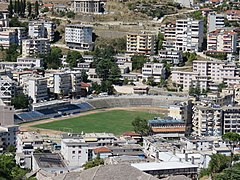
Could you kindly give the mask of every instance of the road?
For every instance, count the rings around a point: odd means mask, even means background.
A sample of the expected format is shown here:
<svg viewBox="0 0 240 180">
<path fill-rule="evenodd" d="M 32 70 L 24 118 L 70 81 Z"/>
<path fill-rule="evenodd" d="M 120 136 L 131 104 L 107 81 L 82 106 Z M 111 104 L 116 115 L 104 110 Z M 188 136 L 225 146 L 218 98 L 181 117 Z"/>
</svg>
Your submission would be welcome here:
<svg viewBox="0 0 240 180">
<path fill-rule="evenodd" d="M 219 59 L 214 58 L 207 56 L 205 56 L 207 55 L 202 52 L 197 52 L 196 54 L 201 57 L 207 60 L 220 61 Z"/>
</svg>

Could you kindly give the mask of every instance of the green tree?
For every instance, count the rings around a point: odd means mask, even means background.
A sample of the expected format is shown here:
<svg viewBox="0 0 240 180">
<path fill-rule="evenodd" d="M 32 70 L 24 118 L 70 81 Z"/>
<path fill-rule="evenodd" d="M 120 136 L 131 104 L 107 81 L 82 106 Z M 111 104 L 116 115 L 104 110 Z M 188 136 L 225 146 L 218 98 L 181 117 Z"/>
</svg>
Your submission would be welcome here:
<svg viewBox="0 0 240 180">
<path fill-rule="evenodd" d="M 81 73 L 82 81 L 86 83 L 88 82 L 88 76 L 85 70 L 82 70 Z"/>
<path fill-rule="evenodd" d="M 114 93 L 114 88 L 111 81 L 107 80 L 103 81 L 101 81 L 101 87 L 100 85 L 101 92 L 107 92 L 109 96 L 110 95 L 113 95 Z"/>
<path fill-rule="evenodd" d="M 7 146 L 6 152 L 7 151 L 9 153 L 15 153 L 16 151 L 16 150 L 15 146 L 11 145 Z"/>
<path fill-rule="evenodd" d="M 164 49 L 163 48 L 164 35 L 161 33 L 158 34 L 157 46 L 158 50 Z"/>
<path fill-rule="evenodd" d="M 61 59 L 62 55 L 62 50 L 59 48 L 54 47 L 52 48 L 51 49 L 50 55 L 49 53 L 48 55 L 43 57 L 44 58 L 45 68 L 54 69 L 58 69 L 62 65 L 60 57 Z"/>
<path fill-rule="evenodd" d="M 66 62 L 70 64 L 69 65 L 72 69 L 72 67 L 76 67 L 78 62 L 81 63 L 79 62 L 84 62 L 84 61 L 81 54 L 79 52 L 75 51 L 68 51 L 67 55 Z"/>
<path fill-rule="evenodd" d="M 4 61 L 11 62 L 16 62 L 18 56 L 20 55 L 19 50 L 20 47 L 15 44 L 11 44 L 7 50 L 5 50 Z"/>
<path fill-rule="evenodd" d="M 49 12 L 49 8 L 45 7 L 41 10 L 41 13 Z"/>
<path fill-rule="evenodd" d="M 134 129 L 135 132 L 141 134 L 143 136 L 149 135 L 149 134 L 151 130 L 151 129 L 148 125 L 148 121 L 144 119 L 139 118 L 141 117 L 136 117 L 132 123 L 132 125 Z"/>
<path fill-rule="evenodd" d="M 29 104 L 29 100 L 28 97 L 23 94 L 20 94 L 18 95 L 13 98 L 12 97 L 11 103 L 14 107 L 16 109 L 24 109 L 28 108 Z"/>
<path fill-rule="evenodd" d="M 74 20 L 75 16 L 75 13 L 72 11 L 68 11 L 66 14 L 67 17 L 69 18 L 73 18 Z"/>
<path fill-rule="evenodd" d="M 154 77 L 152 76 L 150 77 L 148 77 L 147 80 L 147 85 L 151 86 L 155 86 L 156 84 L 154 80 Z"/>
<path fill-rule="evenodd" d="M 218 87 L 218 92 L 222 92 L 223 89 L 227 87 L 224 82 L 223 82 L 219 84 Z"/>
<path fill-rule="evenodd" d="M 142 66 L 143 68 L 144 63 L 148 62 L 147 61 L 147 57 L 146 57 L 143 55 L 135 55 L 133 56 L 132 57 L 132 66 L 133 70 L 141 70 Z"/>
<path fill-rule="evenodd" d="M 93 167 L 100 166 L 98 165 L 103 165 L 104 163 L 103 159 L 100 158 L 99 155 L 98 156 L 90 161 L 86 162 L 83 166 L 85 170 L 88 169 L 92 168 Z"/>
<path fill-rule="evenodd" d="M 12 18 L 13 12 L 13 5 L 12 0 L 10 0 L 8 8 L 9 16 L 11 18 Z"/>
<path fill-rule="evenodd" d="M 28 1 L 27 4 L 28 14 L 28 16 L 29 18 L 32 14 L 32 6 L 31 2 Z"/>
<path fill-rule="evenodd" d="M 35 3 L 35 16 L 37 17 L 39 14 L 39 5 L 37 0 Z"/>
<path fill-rule="evenodd" d="M 211 156 L 211 160 L 210 160 L 208 168 L 212 178 L 213 178 L 216 173 L 221 173 L 224 169 L 228 167 L 230 163 L 229 159 L 226 155 L 220 154 L 214 154 Z"/>
</svg>

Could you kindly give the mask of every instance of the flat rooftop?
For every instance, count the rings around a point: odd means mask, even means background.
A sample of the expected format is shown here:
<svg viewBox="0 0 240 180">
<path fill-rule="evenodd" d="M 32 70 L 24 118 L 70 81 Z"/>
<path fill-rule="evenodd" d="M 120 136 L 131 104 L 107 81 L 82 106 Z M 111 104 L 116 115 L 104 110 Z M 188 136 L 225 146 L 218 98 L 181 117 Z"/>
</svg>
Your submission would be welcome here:
<svg viewBox="0 0 240 180">
<path fill-rule="evenodd" d="M 17 136 L 22 140 L 20 141 L 27 142 L 42 141 L 43 141 L 43 139 L 41 135 L 34 132 L 21 132 L 23 133 L 19 133 Z"/>
<path fill-rule="evenodd" d="M 158 163 L 154 162 L 149 162 L 151 163 L 140 163 L 132 164 L 130 165 L 142 171 L 146 171 L 159 170 L 163 170 L 176 169 L 193 168 L 198 168 L 198 165 L 194 165 L 190 163 L 184 162 L 162 162 Z"/>
<path fill-rule="evenodd" d="M 66 166 L 63 161 L 60 155 L 56 153 L 52 154 L 53 153 L 41 153 L 37 154 L 33 154 L 34 157 L 39 167 L 39 168 L 43 169 L 44 168 L 65 168 Z"/>
</svg>

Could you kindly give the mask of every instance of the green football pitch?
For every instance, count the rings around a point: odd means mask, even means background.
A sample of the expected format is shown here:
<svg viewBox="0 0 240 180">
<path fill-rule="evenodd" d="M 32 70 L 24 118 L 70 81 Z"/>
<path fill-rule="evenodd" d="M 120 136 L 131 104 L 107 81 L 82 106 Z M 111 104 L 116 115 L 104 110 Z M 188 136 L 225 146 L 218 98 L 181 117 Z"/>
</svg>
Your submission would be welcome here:
<svg viewBox="0 0 240 180">
<path fill-rule="evenodd" d="M 147 112 L 139 111 L 116 110 L 111 110 L 113 111 L 100 112 L 83 116 L 76 117 L 58 121 L 47 123 L 37 125 L 33 126 L 33 127 L 45 129 L 49 129 L 53 130 L 69 132 L 78 133 L 84 132 L 85 133 L 96 133 L 100 132 L 113 133 L 116 135 L 120 135 L 124 132 L 131 131 L 133 131 L 133 128 L 131 124 L 133 120 L 137 117 L 143 118 L 147 120 L 151 119 L 157 116 L 162 116 L 162 114 L 155 114 Z"/>
</svg>

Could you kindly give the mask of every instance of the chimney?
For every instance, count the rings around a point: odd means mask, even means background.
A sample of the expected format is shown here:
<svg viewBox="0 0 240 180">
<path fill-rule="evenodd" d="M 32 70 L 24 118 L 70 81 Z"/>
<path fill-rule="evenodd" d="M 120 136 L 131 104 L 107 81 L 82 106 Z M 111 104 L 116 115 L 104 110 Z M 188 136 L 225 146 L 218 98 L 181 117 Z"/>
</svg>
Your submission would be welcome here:
<svg viewBox="0 0 240 180">
<path fill-rule="evenodd" d="M 191 159 L 191 163 L 194 164 L 194 156 L 192 156 Z"/>
<path fill-rule="evenodd" d="M 155 157 L 155 162 L 159 162 L 159 152 L 157 150 Z"/>
<path fill-rule="evenodd" d="M 188 154 L 186 152 L 185 157 L 185 161 L 188 162 Z"/>
</svg>

